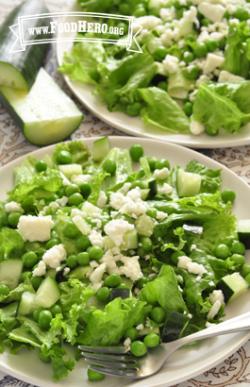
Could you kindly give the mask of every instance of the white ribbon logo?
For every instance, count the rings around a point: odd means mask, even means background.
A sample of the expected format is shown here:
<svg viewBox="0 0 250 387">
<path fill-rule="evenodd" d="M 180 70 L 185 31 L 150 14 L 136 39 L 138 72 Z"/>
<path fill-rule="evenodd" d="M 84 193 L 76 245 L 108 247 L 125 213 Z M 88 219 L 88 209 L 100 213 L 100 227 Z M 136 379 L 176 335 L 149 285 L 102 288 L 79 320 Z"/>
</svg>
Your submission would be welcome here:
<svg viewBox="0 0 250 387">
<path fill-rule="evenodd" d="M 138 52 L 142 52 L 136 38 L 141 30 L 134 31 L 134 17 L 130 16 L 116 15 L 101 13 L 77 12 L 59 12 L 36 15 L 22 16 L 18 18 L 18 23 L 9 27 L 16 37 L 16 40 L 12 48 L 12 52 L 24 51 L 27 46 L 34 45 L 43 44 L 60 41 L 82 41 L 95 42 L 100 41 L 103 43 L 124 45 L 128 51 Z"/>
</svg>

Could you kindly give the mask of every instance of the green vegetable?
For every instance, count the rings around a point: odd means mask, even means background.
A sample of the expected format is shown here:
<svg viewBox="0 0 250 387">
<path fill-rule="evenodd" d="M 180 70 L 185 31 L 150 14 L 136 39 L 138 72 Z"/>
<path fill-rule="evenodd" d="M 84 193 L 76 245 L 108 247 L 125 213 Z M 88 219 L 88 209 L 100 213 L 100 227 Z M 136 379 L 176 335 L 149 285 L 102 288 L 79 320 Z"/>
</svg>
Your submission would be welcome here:
<svg viewBox="0 0 250 387">
<path fill-rule="evenodd" d="M 143 147 L 139 144 L 134 144 L 130 149 L 130 155 L 132 159 L 134 162 L 138 162 L 143 155 L 144 153 Z"/>
<path fill-rule="evenodd" d="M 88 369 L 88 380 L 92 382 L 95 382 L 104 380 L 105 376 L 105 375 L 99 372 L 92 370 L 89 368 Z"/>
<path fill-rule="evenodd" d="M 147 352 L 147 348 L 145 344 L 141 341 L 137 340 L 133 342 L 132 341 L 131 348 L 131 352 L 134 356 L 139 357 L 140 357 L 144 356 Z"/>
<path fill-rule="evenodd" d="M 160 339 L 159 335 L 158 335 L 154 333 L 149 333 L 151 334 L 146 335 L 144 339 L 144 344 L 145 344 L 147 348 L 153 348 L 157 347 L 160 343 Z"/>
</svg>

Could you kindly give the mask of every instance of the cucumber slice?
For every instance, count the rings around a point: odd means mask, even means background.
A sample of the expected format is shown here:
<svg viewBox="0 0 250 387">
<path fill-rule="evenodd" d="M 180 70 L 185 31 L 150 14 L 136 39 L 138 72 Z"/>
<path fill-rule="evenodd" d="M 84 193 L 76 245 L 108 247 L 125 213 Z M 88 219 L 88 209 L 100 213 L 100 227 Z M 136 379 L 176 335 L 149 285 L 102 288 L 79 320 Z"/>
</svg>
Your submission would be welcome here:
<svg viewBox="0 0 250 387">
<path fill-rule="evenodd" d="M 177 173 L 177 188 L 178 194 L 180 197 L 193 196 L 197 195 L 200 191 L 202 178 L 199 174 L 187 172 L 182 169 L 179 169 Z"/>
<path fill-rule="evenodd" d="M 98 162 L 104 159 L 108 153 L 110 149 L 110 145 L 109 140 L 107 137 L 103 137 L 95 141 L 94 142 L 92 148 L 92 156 L 93 160 Z"/>
<path fill-rule="evenodd" d="M 21 260 L 15 259 L 11 259 L 4 261 L 0 262 L 0 283 L 2 283 L 8 286 L 9 288 L 14 289 L 18 284 L 22 271 L 22 269 L 23 265 Z"/>
<path fill-rule="evenodd" d="M 1 308 L 1 313 L 2 313 L 4 317 L 15 317 L 17 313 L 18 306 L 18 302 L 14 302 L 10 304 L 9 304 L 5 307 Z"/>
<path fill-rule="evenodd" d="M 27 91 L 33 83 L 39 70 L 43 63 L 49 48 L 48 44 L 31 45 L 26 47 L 24 51 L 12 52 L 12 49 L 16 41 L 16 37 L 10 29 L 10 26 L 18 24 L 20 17 L 24 16 L 41 14 L 49 12 L 43 1 L 31 0 L 23 2 L 12 11 L 0 28 L 0 85 L 25 90 Z M 39 27 L 40 25 L 49 27 L 49 20 L 45 18 L 31 18 L 29 21 L 29 28 Z M 45 40 L 49 35 L 49 34 L 42 36 Z"/>
<path fill-rule="evenodd" d="M 34 311 L 34 307 L 35 299 L 36 295 L 33 293 L 27 291 L 22 294 L 22 295 L 18 310 L 18 314 L 21 315 L 27 315 Z"/>
<path fill-rule="evenodd" d="M 34 302 L 34 307 L 38 307 L 49 308 L 53 306 L 59 299 L 60 297 L 60 293 L 57 284 L 54 279 L 50 277 L 46 277 L 39 287 L 36 294 Z"/>
<path fill-rule="evenodd" d="M 19 91 L 6 87 L 1 87 L 0 89 L 2 100 L 5 105 L 8 109 L 17 123 L 23 130 L 25 137 L 32 143 L 36 145 L 46 145 L 63 140 L 69 136 L 80 124 L 82 120 L 82 114 L 71 99 L 64 93 L 47 73 L 44 69 L 40 69 L 35 82 L 29 92 Z"/>
<path fill-rule="evenodd" d="M 232 273 L 234 274 L 227 275 L 222 278 L 218 285 L 218 288 L 222 290 L 226 302 L 230 301 L 234 299 L 243 293 L 248 289 L 248 284 L 244 279 L 239 273 Z"/>
<path fill-rule="evenodd" d="M 138 237 L 137 232 L 136 230 L 132 230 L 130 231 L 129 231 L 125 234 L 123 239 L 123 243 L 121 247 L 122 250 L 126 250 L 135 249 L 138 247 Z"/>
<path fill-rule="evenodd" d="M 62 173 L 67 177 L 69 178 L 74 175 L 77 175 L 82 174 L 82 169 L 81 165 L 77 164 L 68 164 L 64 165 L 60 165 L 59 168 Z"/>
<path fill-rule="evenodd" d="M 135 223 L 138 234 L 141 235 L 150 237 L 153 233 L 154 227 L 154 222 L 151 217 L 150 217 L 146 215 L 141 215 L 136 221 Z"/>
<path fill-rule="evenodd" d="M 238 236 L 241 242 L 245 244 L 245 245 L 249 250 L 250 246 L 250 221 L 249 219 L 245 219 L 243 220 L 239 220 L 237 226 Z"/>
</svg>

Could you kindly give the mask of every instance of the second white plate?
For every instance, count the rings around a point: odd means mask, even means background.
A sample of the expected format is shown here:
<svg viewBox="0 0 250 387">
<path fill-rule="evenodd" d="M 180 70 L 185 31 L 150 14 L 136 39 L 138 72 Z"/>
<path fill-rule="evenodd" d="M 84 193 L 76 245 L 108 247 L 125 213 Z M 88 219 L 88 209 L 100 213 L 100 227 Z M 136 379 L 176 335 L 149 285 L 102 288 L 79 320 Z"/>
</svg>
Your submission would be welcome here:
<svg viewBox="0 0 250 387">
<path fill-rule="evenodd" d="M 130 117 L 123 113 L 117 112 L 110 112 L 102 101 L 94 93 L 94 87 L 77 82 L 71 81 L 68 76 L 64 76 L 65 81 L 71 90 L 79 100 L 85 106 L 96 116 L 109 125 L 122 131 L 130 135 L 137 136 L 146 137 L 171 143 L 174 143 L 193 148 L 215 148 L 232 147 L 246 145 L 250 145 L 250 128 L 242 130 L 236 134 L 223 134 L 213 137 L 203 134 L 197 136 L 190 134 L 173 134 L 163 131 L 147 128 L 141 119 Z M 70 51 L 73 43 L 74 35 L 72 35 L 72 41 L 61 42 L 64 36 L 63 32 L 58 35 L 57 48 L 57 55 L 58 63 L 60 66 L 63 62 L 64 53 Z M 75 11 L 76 7 L 74 5 L 71 11 Z"/>
</svg>

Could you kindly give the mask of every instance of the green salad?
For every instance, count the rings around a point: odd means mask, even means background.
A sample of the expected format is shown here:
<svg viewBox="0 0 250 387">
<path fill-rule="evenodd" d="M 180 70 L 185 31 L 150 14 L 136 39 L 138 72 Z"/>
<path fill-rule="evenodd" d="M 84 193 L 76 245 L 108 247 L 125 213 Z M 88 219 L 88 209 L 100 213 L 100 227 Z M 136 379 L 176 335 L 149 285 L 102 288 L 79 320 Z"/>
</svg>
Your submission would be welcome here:
<svg viewBox="0 0 250 387">
<path fill-rule="evenodd" d="M 24 348 L 34 349 L 41 360 L 52 365 L 54 380 L 65 378 L 80 358 L 78 345 L 100 346 L 123 345 L 136 356 L 143 356 L 162 341 L 170 341 L 204 328 L 210 323 L 218 323 L 223 316 L 226 303 L 246 291 L 250 282 L 250 265 L 245 262 L 245 247 L 238 237 L 236 219 L 232 211 L 235 193 L 221 188 L 221 170 L 211 169 L 192 159 L 184 168 L 172 164 L 166 159 L 159 159 L 145 155 L 141 145 L 135 144 L 129 149 L 111 148 L 107 137 L 95 141 L 90 150 L 81 140 L 56 145 L 52 155 L 37 159 L 31 156 L 15 169 L 13 188 L 0 206 L 0 349 L 17 353 Z M 89 380 L 96 380 L 103 377 L 90 371 Z"/>
<path fill-rule="evenodd" d="M 204 132 L 212 136 L 222 133 L 236 134 L 250 122 L 250 80 L 250 27 L 249 23 L 250 5 L 247 0 L 217 0 L 212 2 L 204 0 L 78 0 L 82 11 L 101 12 L 135 16 L 134 32 L 138 34 L 137 39 L 143 53 L 130 53 L 123 44 L 112 45 L 84 42 L 76 43 L 71 52 L 66 54 L 60 70 L 74 80 L 94 86 L 95 92 L 107 106 L 110 111 L 121 111 L 130 116 L 141 117 L 150 130 L 158 129 L 172 133 L 190 133 L 198 135 Z M 119 23 L 123 27 L 126 31 L 126 24 Z M 89 32 L 87 37 L 94 37 Z"/>
</svg>

